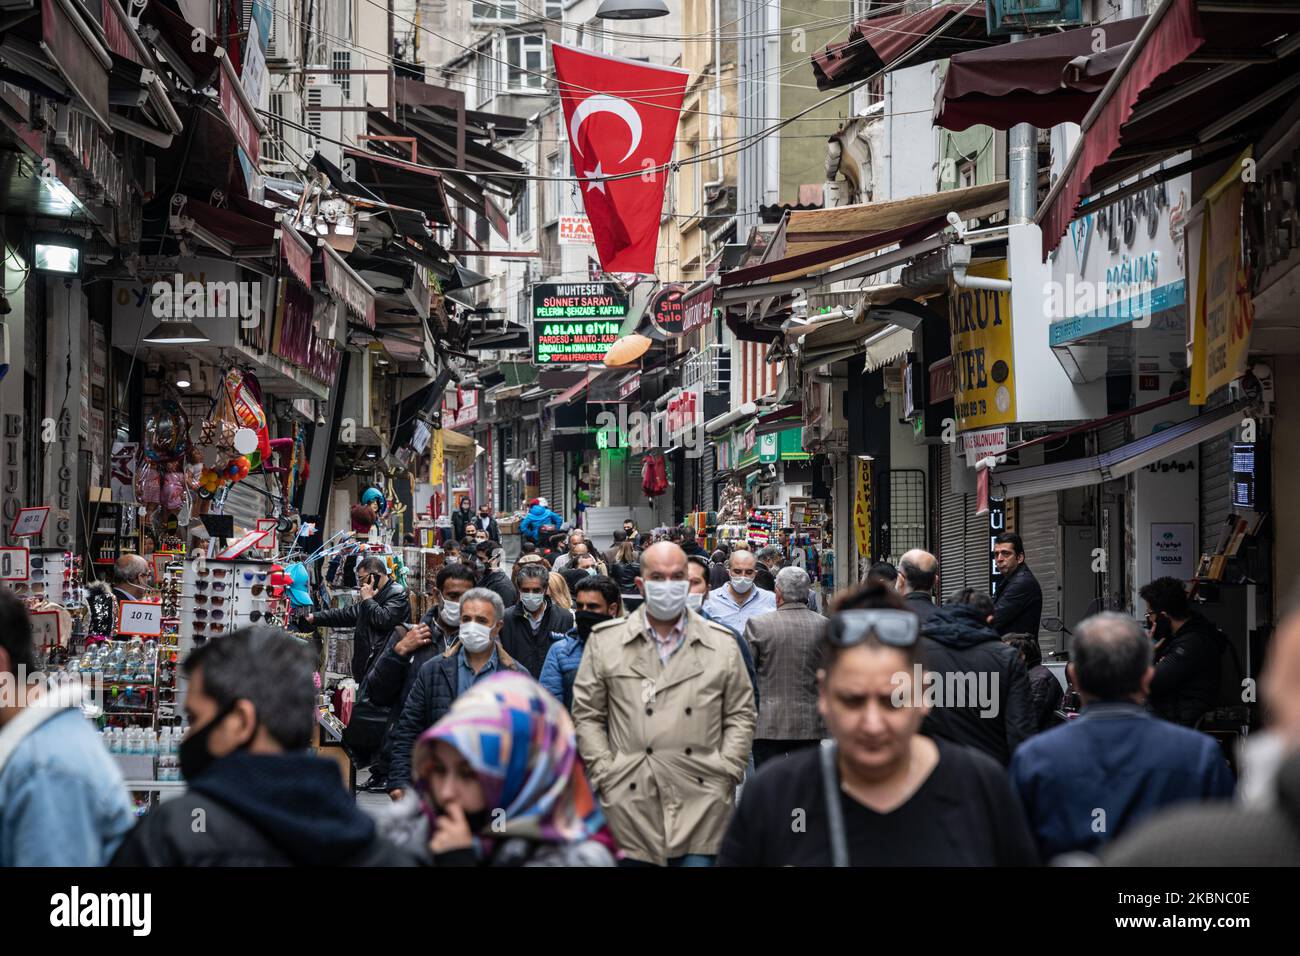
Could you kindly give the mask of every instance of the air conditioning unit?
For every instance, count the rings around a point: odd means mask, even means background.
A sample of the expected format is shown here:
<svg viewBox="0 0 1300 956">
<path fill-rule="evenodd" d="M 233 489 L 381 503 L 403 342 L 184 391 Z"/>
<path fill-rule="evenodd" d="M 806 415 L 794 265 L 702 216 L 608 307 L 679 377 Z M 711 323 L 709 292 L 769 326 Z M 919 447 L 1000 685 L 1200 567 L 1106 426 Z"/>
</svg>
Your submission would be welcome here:
<svg viewBox="0 0 1300 956">
<path fill-rule="evenodd" d="M 308 149 L 318 152 L 336 166 L 342 167 L 342 144 L 343 138 L 342 113 L 336 110 L 342 106 L 342 90 L 339 85 L 330 83 L 316 83 L 306 87 L 305 100 L 306 127 L 310 130 L 306 137 Z"/>
<path fill-rule="evenodd" d="M 350 421 L 356 430 L 373 428 L 372 411 L 372 363 L 368 354 L 364 352 L 354 356 L 349 368 L 348 382 L 343 399 L 342 417 L 344 426 Z"/>
<path fill-rule="evenodd" d="M 297 0 L 273 0 L 273 12 L 266 57 L 268 64 L 282 64 L 295 67 L 300 63 L 299 47 L 301 34 L 298 27 L 299 7 Z"/>
<path fill-rule="evenodd" d="M 301 97 L 286 83 L 283 89 L 271 93 L 269 99 L 269 111 L 271 115 L 267 117 L 268 135 L 263 139 L 262 158 L 266 163 L 296 169 L 303 164 L 307 148 L 306 135 L 301 128 L 304 124 Z"/>
</svg>

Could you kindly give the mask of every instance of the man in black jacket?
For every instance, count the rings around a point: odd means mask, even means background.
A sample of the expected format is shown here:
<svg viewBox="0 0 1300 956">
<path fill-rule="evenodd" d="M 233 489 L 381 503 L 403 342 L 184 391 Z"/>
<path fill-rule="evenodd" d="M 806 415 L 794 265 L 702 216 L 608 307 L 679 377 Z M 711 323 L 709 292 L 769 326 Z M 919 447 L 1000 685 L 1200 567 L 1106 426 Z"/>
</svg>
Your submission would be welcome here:
<svg viewBox="0 0 1300 956">
<path fill-rule="evenodd" d="M 1015 650 L 1003 643 L 988 623 L 994 612 L 992 601 L 986 594 L 968 591 L 960 595 L 966 603 L 954 603 L 940 607 L 923 627 L 919 650 L 925 671 L 935 674 L 926 676 L 926 691 L 938 697 L 922 727 L 923 733 L 977 748 L 1007 765 L 1017 745 L 1036 731 L 1026 670 Z"/>
<path fill-rule="evenodd" d="M 486 504 L 480 506 L 477 517 L 472 520 L 471 526 L 474 531 L 486 532 L 490 541 L 500 544 L 500 533 L 498 524 L 492 513 L 492 507 Z"/>
<path fill-rule="evenodd" d="M 1006 531 L 995 538 L 994 551 L 995 565 L 1002 578 L 996 594 L 993 626 L 999 635 L 1011 633 L 1028 633 L 1038 638 L 1043 601 L 1041 587 L 1026 564 L 1022 540 L 1019 535 Z"/>
<path fill-rule="evenodd" d="M 358 693 L 358 698 L 391 709 L 380 755 L 372 764 L 370 779 L 366 789 L 371 792 L 387 792 L 389 770 L 391 766 L 393 728 L 400 717 L 420 667 L 427 661 L 443 654 L 457 640 L 460 616 L 460 600 L 474 585 L 474 571 L 463 565 L 447 565 L 438 572 L 434 593 L 436 602 L 419 624 L 404 633 L 397 628 L 384 650 L 377 656 Z"/>
<path fill-rule="evenodd" d="M 1158 715 L 1174 723 L 1193 728 L 1203 715 L 1215 707 L 1220 685 L 1221 656 L 1225 643 L 1216 625 L 1191 608 L 1183 583 L 1176 578 L 1165 577 L 1154 580 L 1140 589 L 1139 595 L 1147 607 L 1145 622 L 1152 640 L 1156 642 L 1154 662 L 1155 671 L 1150 690 L 1148 705 Z"/>
<path fill-rule="evenodd" d="M 481 542 L 476 546 L 475 555 L 482 570 L 477 586 L 487 588 L 497 593 L 507 608 L 518 602 L 518 594 L 508 575 L 499 569 L 504 556 L 504 551 L 500 546 L 490 542 Z"/>
<path fill-rule="evenodd" d="M 413 865 L 417 860 L 378 836 L 374 821 L 359 809 L 343 784 L 337 764 L 307 752 L 316 724 L 316 692 L 313 681 L 314 655 L 305 644 L 277 630 L 263 626 L 242 629 L 194 650 L 182 667 L 189 680 L 185 706 L 191 728 L 180 746 L 180 764 L 190 788 L 147 814 L 126 838 L 111 862 L 116 866 L 376 866 Z"/>
<path fill-rule="evenodd" d="M 413 748 L 421 734 L 444 716 L 458 696 L 479 681 L 496 672 L 506 670 L 522 672 L 523 668 L 501 647 L 502 619 L 505 609 L 496 593 L 483 588 L 473 588 L 463 594 L 460 605 L 460 639 L 442 654 L 427 661 L 419 668 L 400 716 L 390 735 L 392 760 L 389 775 L 389 796 L 395 801 L 401 800 L 412 785 L 411 760 Z"/>
<path fill-rule="evenodd" d="M 921 549 L 912 549 L 902 555 L 898 565 L 898 589 L 902 591 L 908 608 L 916 613 L 922 626 L 934 615 L 937 610 L 932 594 L 937 572 L 937 559 L 931 554 Z"/>
<path fill-rule="evenodd" d="M 472 531 L 473 525 L 473 512 L 468 497 L 463 497 L 460 502 L 459 507 L 453 512 L 452 517 L 453 534 L 456 539 L 463 541 L 468 533 Z"/>
<path fill-rule="evenodd" d="M 519 569 L 516 583 L 520 602 L 506 610 L 500 641 L 505 651 L 535 678 L 540 678 L 541 670 L 551 645 L 553 634 L 566 634 L 574 625 L 573 614 L 551 602 L 548 594 L 549 572 L 539 563 L 525 565 Z"/>
<path fill-rule="evenodd" d="M 407 590 L 387 575 L 387 562 L 381 557 L 372 554 L 358 562 L 356 571 L 359 588 L 356 602 L 346 607 L 308 613 L 304 620 L 316 627 L 353 627 L 352 674 L 359 682 L 364 679 L 370 664 L 386 645 L 395 627 L 408 622 L 411 614 Z"/>
<path fill-rule="evenodd" d="M 782 552 L 780 548 L 773 546 L 767 546 L 758 551 L 756 555 L 757 560 L 755 578 L 755 587 L 770 591 L 775 591 L 775 577 L 782 564 Z"/>
</svg>

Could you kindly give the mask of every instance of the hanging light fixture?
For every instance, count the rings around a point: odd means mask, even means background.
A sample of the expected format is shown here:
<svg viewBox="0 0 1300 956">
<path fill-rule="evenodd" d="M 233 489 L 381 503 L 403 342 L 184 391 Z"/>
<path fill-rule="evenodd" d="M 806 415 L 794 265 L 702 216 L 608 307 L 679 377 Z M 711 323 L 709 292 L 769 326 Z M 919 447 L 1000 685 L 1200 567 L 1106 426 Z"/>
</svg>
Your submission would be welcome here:
<svg viewBox="0 0 1300 956">
<path fill-rule="evenodd" d="M 185 345 L 206 343 L 211 340 L 196 326 L 186 319 L 162 319 L 150 333 L 142 338 L 143 343 L 159 345 Z"/>
<path fill-rule="evenodd" d="M 603 0 L 595 16 L 602 19 L 631 20 L 650 19 L 668 15 L 669 10 L 663 0 Z"/>
</svg>

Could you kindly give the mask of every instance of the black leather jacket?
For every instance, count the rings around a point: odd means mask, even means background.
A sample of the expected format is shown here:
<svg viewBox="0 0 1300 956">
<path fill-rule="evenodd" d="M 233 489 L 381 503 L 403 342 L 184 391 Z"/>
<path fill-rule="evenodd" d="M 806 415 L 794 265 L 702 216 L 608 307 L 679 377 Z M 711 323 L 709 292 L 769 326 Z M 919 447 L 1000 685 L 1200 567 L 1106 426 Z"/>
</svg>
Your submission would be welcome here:
<svg viewBox="0 0 1300 956">
<path fill-rule="evenodd" d="M 1011 633 L 1027 633 L 1036 639 L 1040 629 L 1043 601 L 1041 587 L 1027 565 L 1023 563 L 1003 581 L 995 598 L 995 614 L 992 626 L 999 636 Z"/>
<path fill-rule="evenodd" d="M 1221 675 L 1221 656 L 1225 645 L 1216 625 L 1197 612 L 1193 612 L 1191 617 L 1165 644 L 1157 653 L 1154 664 L 1155 673 L 1150 690 L 1149 701 L 1151 709 L 1162 718 L 1191 728 L 1208 711 L 1213 709 L 1217 701 Z"/>
<path fill-rule="evenodd" d="M 383 650 L 396 625 L 408 623 L 411 613 L 407 590 L 391 579 L 373 598 L 343 608 L 329 609 L 313 613 L 313 624 L 318 627 L 353 628 L 352 675 L 360 682 L 365 676 L 372 661 Z"/>
</svg>

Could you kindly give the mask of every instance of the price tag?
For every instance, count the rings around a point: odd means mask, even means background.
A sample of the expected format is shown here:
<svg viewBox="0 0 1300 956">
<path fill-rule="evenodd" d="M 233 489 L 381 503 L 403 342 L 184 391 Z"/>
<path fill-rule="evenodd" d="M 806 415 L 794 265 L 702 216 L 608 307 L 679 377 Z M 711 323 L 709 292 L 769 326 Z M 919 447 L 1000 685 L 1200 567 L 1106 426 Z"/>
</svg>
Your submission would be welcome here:
<svg viewBox="0 0 1300 956">
<path fill-rule="evenodd" d="M 36 536 L 41 535 L 50 511 L 50 506 L 42 506 L 19 509 L 10 532 L 11 537 Z"/>
<path fill-rule="evenodd" d="M 32 625 L 33 639 L 33 647 L 52 647 L 65 645 L 66 639 L 62 632 L 60 611 L 31 611 L 28 615 Z"/>
<path fill-rule="evenodd" d="M 261 518 L 256 521 L 256 529 L 265 533 L 256 547 L 274 552 L 278 549 L 277 538 L 278 521 L 274 518 Z"/>
<path fill-rule="evenodd" d="M 29 577 L 29 549 L 25 547 L 5 547 L 0 549 L 0 580 L 7 581 L 27 581 Z"/>
<path fill-rule="evenodd" d="M 145 636 L 160 636 L 162 629 L 162 604 L 147 602 L 121 601 L 119 607 L 117 633 L 122 635 Z"/>
</svg>

